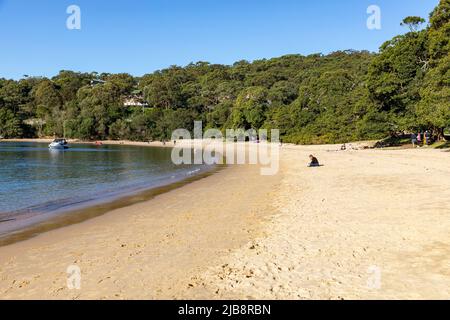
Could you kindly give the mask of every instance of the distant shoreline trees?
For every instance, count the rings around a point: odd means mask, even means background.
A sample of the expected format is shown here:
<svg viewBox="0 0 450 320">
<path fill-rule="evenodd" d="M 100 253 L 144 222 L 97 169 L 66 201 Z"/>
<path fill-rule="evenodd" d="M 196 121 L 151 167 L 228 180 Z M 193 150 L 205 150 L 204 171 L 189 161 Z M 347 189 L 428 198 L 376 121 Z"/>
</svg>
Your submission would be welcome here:
<svg viewBox="0 0 450 320">
<path fill-rule="evenodd" d="M 436 139 L 443 139 L 445 129 L 450 127 L 450 0 L 442 0 L 431 14 L 428 27 L 420 29 L 425 20 L 419 17 L 406 17 L 401 24 L 410 28 L 407 34 L 397 36 L 383 44 L 377 54 L 361 51 L 339 51 L 327 55 L 315 54 L 307 56 L 289 55 L 268 60 L 240 61 L 230 66 L 197 62 L 184 67 L 175 66 L 139 77 L 134 77 L 128 74 L 103 74 L 62 71 L 54 78 L 26 77 L 18 81 L 0 79 L 0 137 L 9 138 L 52 136 L 65 136 L 69 138 L 94 139 L 168 140 L 173 130 L 180 128 L 191 130 L 195 120 L 202 120 L 206 128 L 280 129 L 282 141 L 302 144 L 339 143 L 364 139 L 380 139 L 396 132 L 430 130 Z M 125 103 L 131 95 L 145 102 L 142 106 Z"/>
</svg>

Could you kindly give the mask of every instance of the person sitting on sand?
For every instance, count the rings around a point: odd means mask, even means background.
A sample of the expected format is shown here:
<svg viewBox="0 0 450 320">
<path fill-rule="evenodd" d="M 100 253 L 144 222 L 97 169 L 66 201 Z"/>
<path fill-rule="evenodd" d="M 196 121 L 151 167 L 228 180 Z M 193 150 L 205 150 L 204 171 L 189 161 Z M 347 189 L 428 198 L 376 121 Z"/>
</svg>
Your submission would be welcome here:
<svg viewBox="0 0 450 320">
<path fill-rule="evenodd" d="M 309 167 L 319 167 L 320 165 L 320 164 L 317 158 L 312 155 L 309 156 L 309 157 L 311 161 L 309 165 Z"/>
</svg>

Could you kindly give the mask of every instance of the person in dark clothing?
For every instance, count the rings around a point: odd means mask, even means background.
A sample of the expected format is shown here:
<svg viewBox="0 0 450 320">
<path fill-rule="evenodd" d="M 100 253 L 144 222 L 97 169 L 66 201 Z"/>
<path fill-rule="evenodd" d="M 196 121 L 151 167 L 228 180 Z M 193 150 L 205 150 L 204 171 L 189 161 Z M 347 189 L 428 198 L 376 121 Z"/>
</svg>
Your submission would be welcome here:
<svg viewBox="0 0 450 320">
<path fill-rule="evenodd" d="M 309 156 L 311 163 L 310 161 L 309 167 L 319 167 L 320 165 L 320 164 L 317 158 L 312 155 Z"/>
<path fill-rule="evenodd" d="M 426 145 L 430 145 L 431 143 L 431 133 L 427 130 L 425 133 L 425 143 Z"/>
<path fill-rule="evenodd" d="M 413 132 L 411 135 L 411 142 L 413 146 L 413 148 L 416 148 L 417 144 L 418 144 L 417 137 Z"/>
</svg>

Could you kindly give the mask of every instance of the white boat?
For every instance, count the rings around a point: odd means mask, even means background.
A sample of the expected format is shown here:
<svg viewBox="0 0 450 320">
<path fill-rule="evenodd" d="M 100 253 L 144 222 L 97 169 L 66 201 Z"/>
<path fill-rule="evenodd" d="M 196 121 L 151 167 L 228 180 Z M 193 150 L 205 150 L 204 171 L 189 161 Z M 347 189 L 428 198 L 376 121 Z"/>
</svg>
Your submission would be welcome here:
<svg viewBox="0 0 450 320">
<path fill-rule="evenodd" d="M 56 149 L 61 150 L 68 149 L 69 147 L 67 141 L 64 139 L 56 139 L 51 143 L 49 144 L 49 148 L 52 149 Z"/>
</svg>

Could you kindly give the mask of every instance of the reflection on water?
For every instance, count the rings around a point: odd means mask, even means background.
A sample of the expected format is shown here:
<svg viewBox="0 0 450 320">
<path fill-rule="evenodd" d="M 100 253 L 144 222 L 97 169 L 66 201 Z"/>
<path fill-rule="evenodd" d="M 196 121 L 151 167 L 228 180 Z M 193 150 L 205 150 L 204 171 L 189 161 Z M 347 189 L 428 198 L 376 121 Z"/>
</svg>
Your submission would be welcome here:
<svg viewBox="0 0 450 320">
<path fill-rule="evenodd" d="M 181 180 L 206 168 L 199 166 L 176 166 L 170 161 L 171 149 L 167 148 L 116 146 L 73 145 L 71 149 L 65 151 L 49 150 L 46 144 L 30 143 L 0 143 L 0 232 L 5 221 L 28 219 L 32 217 L 74 208 L 80 205 L 91 205 L 96 202 L 142 191 L 150 188 L 164 185 Z"/>
</svg>

